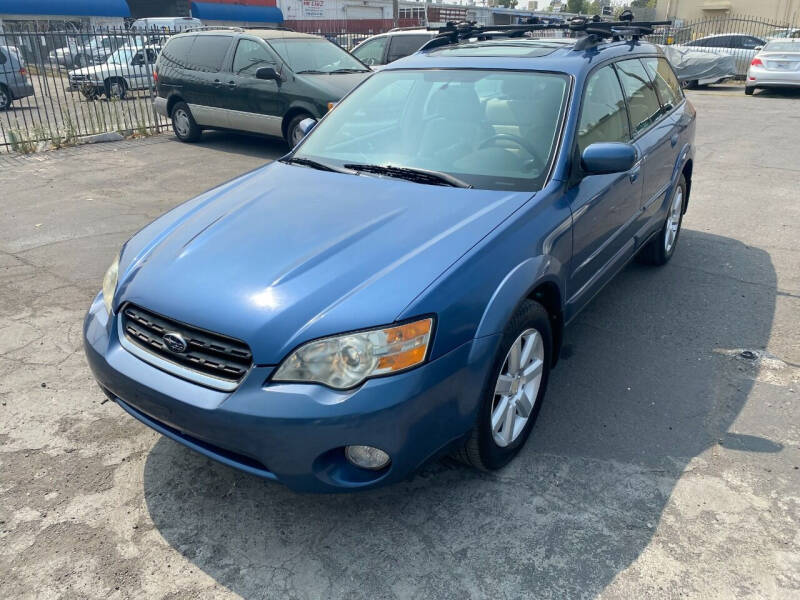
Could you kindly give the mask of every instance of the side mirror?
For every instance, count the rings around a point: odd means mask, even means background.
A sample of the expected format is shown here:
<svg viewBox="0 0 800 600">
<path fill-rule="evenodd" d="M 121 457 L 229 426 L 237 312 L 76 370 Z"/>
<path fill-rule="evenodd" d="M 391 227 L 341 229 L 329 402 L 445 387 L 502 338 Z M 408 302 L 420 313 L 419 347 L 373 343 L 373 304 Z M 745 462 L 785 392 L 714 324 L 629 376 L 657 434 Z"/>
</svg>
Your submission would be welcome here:
<svg viewBox="0 0 800 600">
<path fill-rule="evenodd" d="M 583 152 L 581 158 L 583 170 L 588 175 L 608 174 L 628 171 L 633 168 L 638 159 L 636 148 L 631 144 L 616 142 L 602 142 L 589 145 Z"/>
<path fill-rule="evenodd" d="M 262 67 L 256 70 L 255 75 L 257 79 L 266 80 L 274 80 L 278 82 L 281 82 L 281 77 L 273 67 Z"/>
<path fill-rule="evenodd" d="M 317 123 L 316 119 L 311 118 L 307 118 L 298 123 L 298 128 L 303 137 L 307 136 L 313 129 Z"/>
</svg>

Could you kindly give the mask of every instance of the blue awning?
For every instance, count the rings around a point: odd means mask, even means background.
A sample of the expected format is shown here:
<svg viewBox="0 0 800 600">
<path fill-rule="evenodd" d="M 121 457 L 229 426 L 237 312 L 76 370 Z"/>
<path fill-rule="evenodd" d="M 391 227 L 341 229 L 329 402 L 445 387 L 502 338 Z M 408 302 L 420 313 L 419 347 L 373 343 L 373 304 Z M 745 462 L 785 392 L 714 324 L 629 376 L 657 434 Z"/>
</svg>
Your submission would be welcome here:
<svg viewBox="0 0 800 600">
<path fill-rule="evenodd" d="M 284 19 L 281 11 L 278 7 L 262 6 L 248 6 L 236 4 L 219 4 L 208 2 L 191 2 L 191 16 L 204 20 L 217 21 L 249 22 L 268 23 L 283 23 Z"/>
<path fill-rule="evenodd" d="M 119 17 L 130 17 L 130 10 L 125 0 L 0 0 L 0 14 L 27 15 L 53 15 L 76 16 Z"/>
</svg>

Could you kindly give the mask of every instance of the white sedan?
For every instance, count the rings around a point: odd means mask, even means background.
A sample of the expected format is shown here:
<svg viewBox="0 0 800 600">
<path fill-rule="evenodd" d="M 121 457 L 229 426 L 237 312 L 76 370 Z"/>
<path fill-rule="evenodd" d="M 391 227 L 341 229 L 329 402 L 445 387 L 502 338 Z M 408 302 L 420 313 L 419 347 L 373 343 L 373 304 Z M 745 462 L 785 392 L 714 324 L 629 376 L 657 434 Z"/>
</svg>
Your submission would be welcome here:
<svg viewBox="0 0 800 600">
<path fill-rule="evenodd" d="M 771 40 L 764 47 L 753 59 L 749 67 L 745 84 L 745 94 L 752 95 L 757 88 L 778 87 L 800 87 L 800 39 Z"/>
<path fill-rule="evenodd" d="M 123 99 L 129 90 L 148 89 L 153 83 L 153 67 L 160 51 L 160 47 L 142 47 L 125 46 L 115 52 L 103 63 L 75 70 L 69 72 L 70 90 L 82 92 L 87 99 L 93 99 L 104 93 L 110 98 Z"/>
</svg>

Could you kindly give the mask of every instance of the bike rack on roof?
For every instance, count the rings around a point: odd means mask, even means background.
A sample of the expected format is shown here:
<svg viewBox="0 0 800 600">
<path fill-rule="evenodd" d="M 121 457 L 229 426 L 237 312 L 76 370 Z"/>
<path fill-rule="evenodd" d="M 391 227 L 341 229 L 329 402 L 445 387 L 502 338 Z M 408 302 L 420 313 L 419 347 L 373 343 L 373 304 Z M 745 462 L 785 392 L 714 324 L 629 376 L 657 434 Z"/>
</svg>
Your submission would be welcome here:
<svg viewBox="0 0 800 600">
<path fill-rule="evenodd" d="M 628 37 L 632 40 L 638 40 L 641 36 L 652 34 L 655 26 L 672 25 L 672 21 L 634 21 L 631 11 L 623 11 L 619 21 L 602 21 L 598 15 L 592 18 L 582 17 L 574 17 L 568 21 L 556 23 L 544 22 L 537 17 L 528 18 L 525 23 L 495 26 L 479 25 L 475 22 L 449 22 L 443 27 L 438 28 L 428 27 L 432 31 L 439 32 L 419 50 L 428 50 L 469 40 L 483 41 L 499 38 L 522 38 L 527 32 L 554 30 L 581 32 L 586 34 L 577 40 L 574 50 L 583 50 L 596 45 L 607 39 L 618 41 Z"/>
</svg>

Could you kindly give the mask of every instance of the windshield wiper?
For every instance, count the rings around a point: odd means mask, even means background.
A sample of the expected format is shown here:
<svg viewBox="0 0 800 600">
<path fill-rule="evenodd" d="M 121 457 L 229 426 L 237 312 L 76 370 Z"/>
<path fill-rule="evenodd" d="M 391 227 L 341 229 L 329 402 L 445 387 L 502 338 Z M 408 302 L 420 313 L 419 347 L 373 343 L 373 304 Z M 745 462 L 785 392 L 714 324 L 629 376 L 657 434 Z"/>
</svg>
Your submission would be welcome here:
<svg viewBox="0 0 800 600">
<path fill-rule="evenodd" d="M 323 74 L 327 73 L 324 71 L 311 69 L 307 69 L 305 70 L 301 70 L 296 72 L 296 74 Z"/>
<path fill-rule="evenodd" d="M 356 174 L 347 169 L 334 166 L 323 163 L 310 159 L 298 157 L 290 157 L 279 161 L 288 164 L 295 164 L 325 171 L 347 174 Z"/>
<path fill-rule="evenodd" d="M 345 168 L 358 172 L 370 173 L 403 179 L 419 183 L 432 185 L 447 186 L 470 189 L 473 186 L 451 175 L 442 172 L 424 169 L 405 167 L 396 167 L 388 165 L 344 164 Z"/>
<path fill-rule="evenodd" d="M 345 74 L 354 73 L 369 72 L 369 69 L 349 68 L 341 68 L 329 72 L 329 74 Z"/>
</svg>

